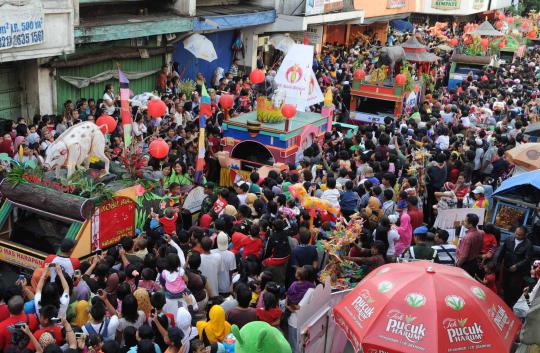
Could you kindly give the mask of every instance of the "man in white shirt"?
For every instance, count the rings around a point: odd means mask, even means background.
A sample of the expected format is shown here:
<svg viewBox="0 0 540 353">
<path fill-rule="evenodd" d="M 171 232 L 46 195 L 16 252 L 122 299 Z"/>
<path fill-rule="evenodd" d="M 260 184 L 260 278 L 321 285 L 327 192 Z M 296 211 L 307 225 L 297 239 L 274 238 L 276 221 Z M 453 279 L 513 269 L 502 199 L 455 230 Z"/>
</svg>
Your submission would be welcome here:
<svg viewBox="0 0 540 353">
<path fill-rule="evenodd" d="M 208 284 L 209 288 L 213 293 L 209 293 L 209 297 L 216 296 L 219 294 L 219 274 L 222 270 L 222 260 L 220 255 L 215 253 L 211 253 L 212 244 L 212 240 L 208 237 L 203 237 L 201 241 L 201 245 L 203 253 L 201 255 L 201 264 L 199 268 L 200 272 L 206 277 Z"/>
<path fill-rule="evenodd" d="M 328 201 L 334 205 L 335 207 L 339 207 L 339 202 L 340 194 L 339 190 L 336 189 L 336 180 L 333 178 L 328 178 L 327 183 L 327 190 L 322 193 L 321 199 L 327 200 Z"/>
<path fill-rule="evenodd" d="M 218 274 L 218 289 L 219 293 L 226 297 L 230 292 L 232 274 L 235 269 L 236 271 L 236 259 L 234 253 L 228 250 L 228 237 L 226 233 L 220 232 L 217 236 L 217 249 L 210 250 L 212 254 L 218 254 L 221 259 L 221 270 Z"/>
</svg>

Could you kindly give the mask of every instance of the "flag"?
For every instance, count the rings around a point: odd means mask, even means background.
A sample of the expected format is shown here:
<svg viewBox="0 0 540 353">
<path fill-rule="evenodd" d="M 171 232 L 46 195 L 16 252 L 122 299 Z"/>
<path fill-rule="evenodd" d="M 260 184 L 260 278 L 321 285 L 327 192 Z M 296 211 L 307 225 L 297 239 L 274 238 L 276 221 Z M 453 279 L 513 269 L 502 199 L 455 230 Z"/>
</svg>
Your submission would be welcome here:
<svg viewBox="0 0 540 353">
<path fill-rule="evenodd" d="M 205 115 L 201 114 L 199 118 L 199 128 L 200 126 L 199 132 L 198 151 L 198 155 L 196 163 L 195 174 L 195 185 L 203 185 L 204 166 L 205 160 L 204 162 L 205 152 L 206 154 L 205 145 L 205 133 L 206 119 Z"/>
<path fill-rule="evenodd" d="M 120 88 L 121 110 L 121 120 L 122 126 L 124 133 L 124 142 L 126 148 L 130 146 L 132 138 L 132 123 L 133 123 L 130 109 L 129 104 L 130 91 L 129 86 L 129 81 L 125 74 L 121 71 L 118 65 L 118 73 Z"/>
<path fill-rule="evenodd" d="M 212 116 L 211 105 L 211 100 L 206 88 L 204 84 L 202 86 L 201 92 L 202 92 L 201 96 L 201 100 L 200 111 L 199 110 L 200 115 L 205 115 L 207 118 Z"/>
</svg>

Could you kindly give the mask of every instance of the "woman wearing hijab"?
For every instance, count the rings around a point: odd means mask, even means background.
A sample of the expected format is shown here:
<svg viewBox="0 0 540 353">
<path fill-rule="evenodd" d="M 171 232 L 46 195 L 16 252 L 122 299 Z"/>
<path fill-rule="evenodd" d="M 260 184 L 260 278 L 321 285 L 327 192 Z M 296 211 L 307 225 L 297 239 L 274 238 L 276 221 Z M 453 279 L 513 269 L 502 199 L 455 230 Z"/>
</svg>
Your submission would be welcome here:
<svg viewBox="0 0 540 353">
<path fill-rule="evenodd" d="M 365 219 L 368 221 L 367 227 L 370 229 L 374 229 L 381 218 L 384 214 L 379 199 L 373 196 L 369 196 L 368 203 L 364 210 Z"/>
<path fill-rule="evenodd" d="M 148 316 L 152 308 L 148 291 L 144 288 L 138 288 L 133 294 L 135 297 L 137 301 L 138 305 L 138 309 L 141 310 Z"/>
<path fill-rule="evenodd" d="M 89 302 L 85 300 L 79 300 L 75 306 L 75 317 L 72 321 L 72 323 L 80 327 L 81 327 L 88 322 L 90 318 L 89 315 Z"/>
<path fill-rule="evenodd" d="M 411 244 L 412 238 L 412 229 L 410 216 L 407 213 L 401 212 L 400 217 L 400 227 L 393 226 L 394 230 L 395 228 L 399 234 L 399 238 L 395 244 L 395 256 L 398 257 L 400 256 L 404 249 L 408 248 Z"/>
<path fill-rule="evenodd" d="M 209 315 L 209 321 L 198 321 L 196 326 L 199 334 L 199 339 L 201 339 L 205 344 L 209 343 L 213 343 L 221 341 L 229 334 L 231 330 L 231 326 L 225 319 L 225 312 L 222 307 L 218 305 L 214 305 L 210 310 Z"/>
<path fill-rule="evenodd" d="M 197 336 L 197 329 L 193 327 L 191 323 L 192 317 L 188 310 L 184 307 L 180 307 L 177 312 L 175 318 L 176 327 L 177 327 L 181 330 L 183 334 L 182 345 L 183 351 L 179 353 L 188 353 L 190 349 L 190 340 Z"/>
</svg>

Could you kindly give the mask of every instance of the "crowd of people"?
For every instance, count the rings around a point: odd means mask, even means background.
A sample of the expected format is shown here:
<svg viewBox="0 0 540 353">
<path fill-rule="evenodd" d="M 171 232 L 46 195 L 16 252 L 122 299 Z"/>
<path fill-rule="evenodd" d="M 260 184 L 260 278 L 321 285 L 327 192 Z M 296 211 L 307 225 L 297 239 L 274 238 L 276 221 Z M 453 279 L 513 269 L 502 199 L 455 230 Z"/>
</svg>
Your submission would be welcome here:
<svg viewBox="0 0 540 353">
<path fill-rule="evenodd" d="M 69 256 L 75 244 L 67 238 L 62 241 L 59 254 L 52 255 L 29 277 L 21 276 L 15 284 L 3 283 L 0 290 L 0 351 L 139 353 L 180 353 L 225 352 L 232 341 L 231 325 L 243 326 L 254 321 L 263 321 L 281 330 L 296 353 L 297 343 L 297 312 L 308 302 L 327 259 L 321 243 L 331 232 L 334 222 L 363 221 L 362 233 L 345 258 L 360 265 L 366 273 L 386 263 L 424 259 L 465 269 L 513 306 L 525 289 L 527 296 L 540 276 L 539 258 L 532 248 L 540 245 L 539 230 L 526 228 L 518 219 L 512 229 L 515 236 L 503 240 L 497 227 L 489 223 L 494 189 L 511 173 L 512 166 L 505 160 L 504 151 L 528 141 L 523 128 L 535 121 L 539 111 L 540 48 L 531 49 L 523 59 L 485 70 L 480 77 L 469 76 L 457 89 L 447 90 L 449 64 L 444 55 L 439 65 L 435 65 L 434 87 L 427 91 L 419 107 L 397 119 L 387 118 L 382 125 L 363 124 L 355 134 L 337 127 L 305 150 L 303 160 L 280 173 L 273 171 L 264 179 L 255 171 L 230 187 L 219 187 L 219 164 L 214 156 L 220 149 L 221 125 L 225 116 L 218 101 L 221 94 L 230 93 L 236 97 L 231 116 L 255 110 L 256 94 L 271 93 L 275 71 L 268 70 L 264 84 L 253 85 L 235 64 L 227 74 L 218 71 L 214 78 L 197 77 L 195 90 L 189 97 L 179 91 L 180 73 L 165 66 L 158 76 L 157 88 L 169 111 L 162 119 L 152 119 L 145 110 L 133 107 L 134 143 L 145 152 L 153 138 L 161 135 L 170 145 L 169 155 L 161 161 L 148 157 L 144 174 L 155 181 L 154 193 L 181 197 L 182 187 L 193 185 L 197 155 L 198 121 L 203 83 L 209 87 L 213 115 L 207 119 L 205 197 L 199 217 L 194 224 L 181 215 L 181 205 L 166 208 L 163 214 L 152 214 L 138 236 L 122 238 L 119 245 L 82 262 Z M 102 99 L 78 99 L 66 102 L 61 116 L 36 116 L 30 121 L 20 118 L 7 128 L 0 144 L 0 152 L 23 162 L 41 164 L 47 148 L 65 129 L 81 121 L 93 121 L 103 113 L 119 118 L 119 102 L 111 84 L 106 86 Z M 356 43 L 350 47 L 327 44 L 313 64 L 321 89 L 332 88 L 337 120 L 346 119 L 351 103 L 350 87 L 357 61 L 364 63 L 367 73 L 376 65 L 377 54 L 368 44 Z M 308 194 L 339 205 L 343 219 L 321 211 L 310 225 L 311 214 L 289 193 L 290 186 L 301 182 Z M 437 213 L 452 208 L 486 209 L 485 215 L 471 211 L 457 230 L 459 243 L 444 229 L 434 228 Z M 125 147 L 120 123 L 105 151 L 113 162 L 119 160 Z M 419 150 L 426 152 L 427 163 L 414 167 Z M 438 44 L 424 32 L 425 42 Z M 390 44 L 400 44 L 392 32 Z M 17 153 L 22 145 L 23 155 Z"/>
</svg>

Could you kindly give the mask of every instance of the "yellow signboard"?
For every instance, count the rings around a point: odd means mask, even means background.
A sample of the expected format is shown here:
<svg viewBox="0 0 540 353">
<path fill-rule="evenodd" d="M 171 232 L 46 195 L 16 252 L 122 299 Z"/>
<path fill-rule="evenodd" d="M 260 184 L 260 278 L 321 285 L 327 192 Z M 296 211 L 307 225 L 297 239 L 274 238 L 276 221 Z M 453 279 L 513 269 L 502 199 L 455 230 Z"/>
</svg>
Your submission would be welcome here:
<svg viewBox="0 0 540 353">
<path fill-rule="evenodd" d="M 40 258 L 40 255 L 31 251 L 26 251 L 22 248 L 18 249 L 3 242 L 2 242 L 0 246 L 0 261 L 6 262 L 17 266 L 33 270 L 42 266 L 44 259 Z"/>
</svg>

